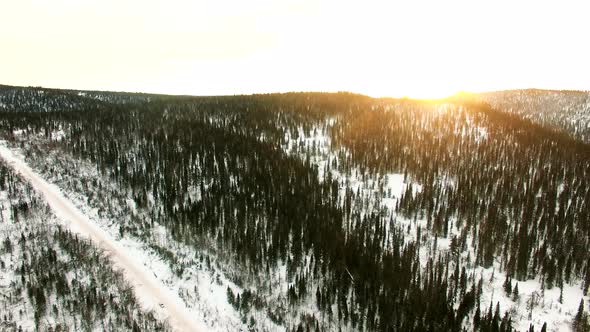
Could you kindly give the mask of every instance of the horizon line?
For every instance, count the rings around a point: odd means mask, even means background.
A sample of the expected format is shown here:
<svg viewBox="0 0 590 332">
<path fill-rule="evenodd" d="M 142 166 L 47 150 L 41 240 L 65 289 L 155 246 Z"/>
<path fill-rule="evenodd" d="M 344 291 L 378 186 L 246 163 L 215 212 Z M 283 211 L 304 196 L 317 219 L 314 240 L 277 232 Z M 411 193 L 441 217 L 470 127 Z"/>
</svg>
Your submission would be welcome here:
<svg viewBox="0 0 590 332">
<path fill-rule="evenodd" d="M 267 95 L 278 94 L 301 93 L 352 94 L 363 96 L 375 99 L 399 99 L 422 100 L 443 100 L 465 94 L 476 94 L 497 93 L 515 91 L 537 91 L 575 93 L 590 93 L 590 90 L 565 89 L 545 88 L 539 88 L 535 87 L 491 90 L 479 91 L 459 90 L 446 96 L 433 98 L 417 97 L 402 94 L 398 95 L 373 95 L 366 93 L 347 90 L 334 90 L 330 91 L 314 90 L 301 90 L 254 92 L 250 92 L 227 94 L 222 93 L 216 94 L 191 94 L 183 93 L 129 90 L 88 89 L 82 88 L 58 87 L 53 87 L 38 85 L 13 85 L 0 83 L 0 87 L 25 88 L 52 90 L 59 90 L 81 92 L 94 92 L 109 93 L 132 94 L 155 95 L 177 97 L 218 97 L 241 96 Z"/>
</svg>

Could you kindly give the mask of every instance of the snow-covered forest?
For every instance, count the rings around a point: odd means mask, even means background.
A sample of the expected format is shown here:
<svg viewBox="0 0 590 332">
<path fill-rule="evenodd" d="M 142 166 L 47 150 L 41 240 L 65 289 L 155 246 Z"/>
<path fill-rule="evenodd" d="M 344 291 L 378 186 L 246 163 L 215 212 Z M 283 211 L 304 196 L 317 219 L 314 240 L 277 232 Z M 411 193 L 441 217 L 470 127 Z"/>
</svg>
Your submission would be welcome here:
<svg viewBox="0 0 590 332">
<path fill-rule="evenodd" d="M 590 149 L 577 122 L 571 127 L 547 124 L 498 107 L 481 96 L 431 101 L 376 99 L 354 94 L 297 93 L 218 97 L 187 97 L 0 87 L 0 136 L 11 149 L 18 151 L 32 168 L 48 181 L 58 186 L 66 197 L 122 245 L 128 247 L 210 330 L 311 331 L 468 331 L 589 330 L 590 244 Z M 68 324 L 69 329 L 115 329 L 122 326 L 151 330 L 166 327 L 133 301 L 132 293 L 98 250 L 49 219 L 51 214 L 28 186 L 3 167 L 5 187 L 27 192 L 20 201 L 6 188 L 1 228 L 11 240 L 10 253 L 5 245 L 1 260 L 14 264 L 2 272 L 7 292 L 35 293 L 26 303 L 28 313 L 20 316 L 17 306 L 7 324 L 31 329 L 37 324 Z M 47 256 L 46 266 L 87 256 L 89 261 L 66 273 L 68 286 L 94 289 L 93 300 L 109 304 L 102 314 L 58 298 L 56 285 L 36 284 L 30 292 L 22 274 L 50 273 L 51 268 L 35 269 L 25 262 Z M 41 244 L 22 247 L 34 221 L 47 226 L 32 228 L 37 232 L 48 227 Z M 130 299 L 125 311 L 110 310 L 113 297 L 120 301 Z M 48 306 L 41 312 L 37 304 L 39 288 Z M 62 242 L 87 251 L 65 252 Z M 21 214 L 22 201 L 30 212 Z M 572 123 L 585 117 L 571 117 Z"/>
<path fill-rule="evenodd" d="M 590 143 L 590 92 L 586 91 L 554 91 L 531 89 L 526 90 L 513 90 L 494 92 L 482 94 L 482 98 L 493 107 L 504 112 L 512 113 L 540 124 L 546 126 L 566 131 L 581 140 Z"/>
<path fill-rule="evenodd" d="M 134 330 L 167 331 L 167 325 L 155 318 L 152 312 L 141 309 L 131 287 L 118 270 L 112 268 L 108 255 L 94 247 L 92 243 L 74 234 L 53 214 L 39 195 L 4 163 L 0 161 L 0 236 L 2 240 L 0 251 L 0 331 L 77 331 L 94 330 L 109 331 Z"/>
</svg>

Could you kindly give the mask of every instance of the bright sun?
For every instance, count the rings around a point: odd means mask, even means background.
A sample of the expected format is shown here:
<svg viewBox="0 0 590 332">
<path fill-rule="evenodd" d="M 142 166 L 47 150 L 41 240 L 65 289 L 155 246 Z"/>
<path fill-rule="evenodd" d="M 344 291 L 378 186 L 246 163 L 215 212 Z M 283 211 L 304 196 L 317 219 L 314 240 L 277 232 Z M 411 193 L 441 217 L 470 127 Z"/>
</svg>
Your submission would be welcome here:
<svg viewBox="0 0 590 332">
<path fill-rule="evenodd" d="M 413 99 L 439 99 L 449 97 L 455 94 L 461 90 L 451 88 L 443 87 L 431 87 L 413 91 L 409 89 L 403 96 L 396 95 L 393 97 L 407 97 Z"/>
<path fill-rule="evenodd" d="M 415 99 L 439 99 L 451 96 L 458 92 L 466 89 L 458 84 L 453 84 L 453 82 L 440 82 L 429 80 L 405 80 L 401 82 L 397 82 L 389 80 L 378 81 L 380 80 L 374 80 L 364 84 L 364 88 L 359 87 L 359 93 L 367 94 L 372 97 L 389 97 L 400 98 L 405 97 Z"/>
</svg>

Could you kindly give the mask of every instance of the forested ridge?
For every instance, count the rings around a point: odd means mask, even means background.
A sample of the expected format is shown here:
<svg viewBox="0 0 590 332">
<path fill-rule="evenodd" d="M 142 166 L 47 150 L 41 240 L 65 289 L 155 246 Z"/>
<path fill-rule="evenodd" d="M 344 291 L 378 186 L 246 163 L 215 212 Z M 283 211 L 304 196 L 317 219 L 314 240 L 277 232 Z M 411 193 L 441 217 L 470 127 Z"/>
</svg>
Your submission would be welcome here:
<svg viewBox="0 0 590 332">
<path fill-rule="evenodd" d="M 481 95 L 483 99 L 495 108 L 502 111 L 515 114 L 543 125 L 567 132 L 577 139 L 590 143 L 590 91 L 547 90 L 528 89 L 526 90 L 513 90 L 485 93 Z"/>
<path fill-rule="evenodd" d="M 530 313 L 538 305 L 534 297 L 519 299 L 518 283 L 537 279 L 541 291 L 572 285 L 579 288 L 582 313 L 573 317 L 572 326 L 581 331 L 588 328 L 585 311 L 590 280 L 590 146 L 561 132 L 497 110 L 478 99 L 455 98 L 435 102 L 370 98 L 348 93 L 300 93 L 215 97 L 191 97 L 147 96 L 125 99 L 120 93 L 111 100 L 107 94 L 52 98 L 50 112 L 32 112 L 36 99 L 46 104 L 46 96 L 33 89 L 23 89 L 20 93 L 30 106 L 19 108 L 6 101 L 0 119 L 3 137 L 18 145 L 34 143 L 28 154 L 42 156 L 48 148 L 88 162 L 132 197 L 137 207 L 148 212 L 149 218 L 121 228 L 121 232 L 150 232 L 154 222 L 165 226 L 176 240 L 189 245 L 204 242 L 212 249 L 226 253 L 225 264 L 235 265 L 242 276 L 233 278 L 247 290 L 238 295 L 228 289 L 228 301 L 247 318 L 251 307 L 266 311 L 272 322 L 291 330 L 333 330 L 337 329 L 396 331 L 509 331 L 514 328 L 512 312 L 495 301 L 484 301 L 485 284 L 493 281 L 483 277 L 483 270 L 504 276 L 503 304 L 530 303 Z M 285 265 L 288 287 L 276 306 L 268 277 Z M 398 197 L 387 190 L 386 174 L 402 174 L 405 186 Z M 349 185 L 353 174 L 361 179 L 359 188 Z"/>
</svg>

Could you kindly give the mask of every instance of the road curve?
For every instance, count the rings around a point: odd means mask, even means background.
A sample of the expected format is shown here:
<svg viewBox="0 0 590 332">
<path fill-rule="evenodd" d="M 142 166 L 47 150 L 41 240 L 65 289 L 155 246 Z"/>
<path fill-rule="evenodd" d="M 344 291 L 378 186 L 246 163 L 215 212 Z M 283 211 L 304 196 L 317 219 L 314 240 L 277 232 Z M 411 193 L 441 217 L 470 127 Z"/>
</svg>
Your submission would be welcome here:
<svg viewBox="0 0 590 332">
<path fill-rule="evenodd" d="M 73 231 L 91 239 L 95 245 L 109 253 L 112 261 L 123 273 L 127 281 L 133 286 L 136 296 L 144 307 L 155 310 L 160 318 L 167 319 L 172 328 L 177 331 L 205 331 L 206 329 L 202 323 L 196 320 L 195 315 L 190 313 L 181 300 L 159 282 L 148 269 L 128 254 L 124 248 L 120 245 L 107 233 L 89 219 L 66 198 L 62 194 L 56 186 L 49 183 L 36 174 L 25 162 L 6 147 L 5 142 L 0 141 L 0 157 L 11 167 L 32 185 L 43 197 L 58 217 Z"/>
</svg>

